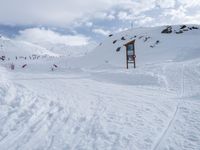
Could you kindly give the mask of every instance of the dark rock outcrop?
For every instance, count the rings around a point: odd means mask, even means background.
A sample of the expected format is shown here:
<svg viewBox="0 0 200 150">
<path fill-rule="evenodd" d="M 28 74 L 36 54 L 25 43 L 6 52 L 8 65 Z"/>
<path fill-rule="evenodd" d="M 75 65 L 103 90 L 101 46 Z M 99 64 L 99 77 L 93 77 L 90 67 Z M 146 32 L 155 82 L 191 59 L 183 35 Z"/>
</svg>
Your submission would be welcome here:
<svg viewBox="0 0 200 150">
<path fill-rule="evenodd" d="M 160 41 L 158 39 L 155 44 L 156 44 L 156 45 L 160 43 Z"/>
<path fill-rule="evenodd" d="M 116 52 L 119 52 L 121 49 L 121 47 L 118 47 L 116 50 Z"/>
<path fill-rule="evenodd" d="M 110 34 L 109 37 L 112 37 L 113 35 L 114 34 Z"/>
<path fill-rule="evenodd" d="M 21 68 L 25 68 L 27 65 L 27 64 L 25 64 L 21 66 L 23 67 Z"/>
<path fill-rule="evenodd" d="M 193 25 L 192 29 L 200 29 L 198 27 L 194 27 Z"/>
<path fill-rule="evenodd" d="M 161 33 L 165 34 L 169 34 L 172 33 L 172 27 L 171 26 L 167 26 Z"/>
<path fill-rule="evenodd" d="M 6 57 L 4 56 L 2 56 L 1 55 L 0 60 L 4 61 Z"/>
<path fill-rule="evenodd" d="M 184 29 L 188 26 L 184 25 L 183 25 L 179 28 L 182 29 Z"/>
<path fill-rule="evenodd" d="M 179 31 L 174 32 L 177 34 L 182 34 L 184 32 L 181 30 Z"/>
<path fill-rule="evenodd" d="M 145 37 L 144 42 L 145 42 L 149 39 L 151 38 L 149 37 Z"/>
<path fill-rule="evenodd" d="M 114 40 L 113 43 L 114 44 L 118 41 L 116 40 Z"/>
<path fill-rule="evenodd" d="M 121 40 L 126 40 L 125 37 L 122 37 Z"/>
</svg>

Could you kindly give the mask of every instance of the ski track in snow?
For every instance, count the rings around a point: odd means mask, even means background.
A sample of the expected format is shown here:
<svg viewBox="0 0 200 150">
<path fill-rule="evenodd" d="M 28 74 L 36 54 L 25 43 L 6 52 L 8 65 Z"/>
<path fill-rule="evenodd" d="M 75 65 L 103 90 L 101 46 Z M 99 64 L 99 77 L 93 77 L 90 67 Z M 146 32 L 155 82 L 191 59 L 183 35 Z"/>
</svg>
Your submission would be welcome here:
<svg viewBox="0 0 200 150">
<path fill-rule="evenodd" d="M 152 71 L 159 77 L 163 78 L 165 86 L 139 85 L 133 85 L 120 84 L 117 82 L 118 78 L 112 80 L 115 82 L 108 83 L 105 77 L 98 76 L 101 82 L 95 78 L 82 75 L 68 75 L 64 74 L 60 75 L 30 74 L 25 79 L 26 73 L 13 74 L 10 79 L 14 82 L 7 92 L 5 90 L 6 100 L 1 99 L 0 124 L 0 149 L 5 150 L 28 150 L 81 149 L 121 149 L 148 150 L 152 149 L 159 150 L 172 150 L 193 149 L 198 150 L 200 146 L 200 122 L 199 83 L 200 70 L 196 66 L 190 67 L 186 66 L 183 73 L 179 73 L 183 70 L 182 65 L 178 63 L 172 68 L 169 63 L 160 68 L 156 67 Z"/>
<path fill-rule="evenodd" d="M 173 150 L 177 149 L 180 150 L 195 149 L 200 149 L 200 137 L 199 139 L 200 132 L 199 128 L 196 128 L 196 124 L 199 124 L 199 118 L 200 112 L 199 108 L 200 104 L 198 101 L 194 102 L 190 100 L 186 100 L 189 96 L 197 94 L 195 92 L 199 93 L 200 84 L 195 84 L 198 86 L 197 88 L 193 82 L 197 83 L 200 83 L 198 78 L 195 77 L 200 76 L 199 71 L 197 70 L 195 64 L 194 67 L 189 66 L 194 64 L 189 64 L 186 68 L 185 65 L 182 65 L 182 69 L 178 69 L 180 70 L 180 87 L 179 85 L 180 90 L 176 92 L 178 96 L 179 94 L 180 99 L 175 112 L 171 120 L 165 129 L 163 133 L 156 143 L 153 149 L 154 150 L 160 149 Z M 196 90 L 192 91 L 187 88 L 191 86 Z M 184 137 L 184 141 L 178 140 L 182 137 L 180 136 Z M 187 126 L 186 130 L 183 129 Z M 182 127 L 180 123 L 180 122 L 182 122 Z M 190 128 L 192 128 L 191 132 Z"/>
<path fill-rule="evenodd" d="M 172 125 L 173 124 L 179 110 L 179 108 L 181 104 L 183 98 L 184 92 L 185 83 L 184 79 L 185 80 L 184 76 L 185 66 L 183 65 L 181 70 L 182 70 L 180 74 L 180 87 L 181 91 L 179 93 L 178 91 L 178 96 L 180 93 L 180 99 L 178 103 L 175 111 L 173 115 L 171 120 L 170 120 L 168 125 L 167 126 L 164 130 L 162 135 L 161 136 L 158 140 L 153 149 L 153 150 L 157 150 L 161 144 L 161 143 L 170 129 Z M 166 72 L 166 67 L 164 71 Z"/>
</svg>

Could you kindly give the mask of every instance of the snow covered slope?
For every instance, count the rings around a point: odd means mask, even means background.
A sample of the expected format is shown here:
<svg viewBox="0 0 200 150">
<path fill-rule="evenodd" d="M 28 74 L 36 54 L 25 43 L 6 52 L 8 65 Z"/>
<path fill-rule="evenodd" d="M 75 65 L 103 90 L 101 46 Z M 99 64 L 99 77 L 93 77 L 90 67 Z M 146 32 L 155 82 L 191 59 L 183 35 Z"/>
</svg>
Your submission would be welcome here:
<svg viewBox="0 0 200 150">
<path fill-rule="evenodd" d="M 128 42 L 135 39 L 136 55 L 137 66 L 139 67 L 146 64 L 166 62 L 167 61 L 182 61 L 189 60 L 200 57 L 200 26 L 196 25 L 180 25 L 176 26 L 171 26 L 171 33 L 160 33 L 168 27 L 166 26 L 150 28 L 138 28 L 125 31 L 109 37 L 104 41 L 87 56 L 83 59 L 81 64 L 84 64 L 84 66 L 97 67 L 103 66 L 106 67 L 112 66 L 119 67 L 125 67 L 125 48 L 123 45 Z M 118 52 L 116 49 L 120 47 L 121 48 Z"/>
</svg>

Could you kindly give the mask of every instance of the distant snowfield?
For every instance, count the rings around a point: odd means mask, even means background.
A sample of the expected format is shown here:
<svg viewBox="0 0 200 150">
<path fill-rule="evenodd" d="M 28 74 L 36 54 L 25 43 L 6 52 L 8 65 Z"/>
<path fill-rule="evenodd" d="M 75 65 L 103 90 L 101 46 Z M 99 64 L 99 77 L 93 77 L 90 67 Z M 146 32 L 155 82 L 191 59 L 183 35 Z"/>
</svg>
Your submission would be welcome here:
<svg viewBox="0 0 200 150">
<path fill-rule="evenodd" d="M 49 59 L 42 62 L 40 59 L 36 64 L 30 63 L 28 68 L 22 69 L 19 67 L 14 71 L 9 71 L 0 66 L 0 149 L 5 150 L 41 150 L 48 149 L 52 150 L 85 149 L 117 149 L 122 150 L 126 149 L 135 150 L 199 150 L 200 146 L 200 53 L 200 43 L 197 42 L 200 36 L 200 32 L 188 31 L 186 36 L 180 35 L 185 40 L 189 35 L 195 45 L 188 45 L 182 41 L 183 46 L 177 45 L 169 45 L 170 49 L 166 56 L 162 51 L 170 40 L 163 41 L 163 46 L 154 49 L 148 48 L 150 45 L 145 45 L 138 54 L 137 60 L 142 59 L 138 63 L 138 69 L 134 69 L 126 70 L 120 60 L 124 60 L 118 54 L 114 54 L 115 48 L 122 44 L 116 45 L 112 44 L 112 40 L 127 34 L 126 32 L 109 39 L 102 44 L 103 48 L 99 48 L 87 56 L 79 59 L 79 65 L 77 58 L 69 60 L 62 58 L 54 60 Z M 55 71 L 51 71 L 50 65 L 56 63 L 59 67 Z M 143 49 L 152 50 L 152 56 L 148 51 L 148 55 Z M 16 61 L 16 65 L 22 65 L 24 61 Z M 156 34 L 157 38 L 152 41 L 159 40 L 162 42 L 161 38 Z M 186 45 L 182 53 L 178 50 Z M 154 30 L 152 34 L 156 31 L 161 31 L 161 27 Z M 173 39 L 179 40 L 175 37 L 179 35 L 172 35 Z M 109 52 L 105 56 L 106 46 Z M 106 58 L 111 61 L 105 63 Z M 192 37 L 193 33 L 198 38 Z M 102 54 L 97 50 L 102 49 Z M 153 59 L 147 59 L 150 55 Z M 112 46 L 109 46 L 111 41 Z M 139 44 L 137 50 L 139 51 Z"/>
</svg>

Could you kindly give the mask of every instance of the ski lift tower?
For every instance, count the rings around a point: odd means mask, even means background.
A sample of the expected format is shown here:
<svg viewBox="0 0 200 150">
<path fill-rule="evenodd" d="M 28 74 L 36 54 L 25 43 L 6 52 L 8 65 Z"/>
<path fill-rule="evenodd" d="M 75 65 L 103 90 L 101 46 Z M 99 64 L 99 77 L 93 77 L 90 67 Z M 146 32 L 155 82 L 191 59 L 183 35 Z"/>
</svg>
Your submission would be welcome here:
<svg viewBox="0 0 200 150">
<path fill-rule="evenodd" d="M 136 68 L 136 61 L 135 46 L 135 40 L 131 40 L 133 41 L 130 41 L 127 43 L 123 45 L 126 47 L 126 68 L 128 69 L 129 68 L 129 64 L 134 64 L 134 68 Z"/>
</svg>

